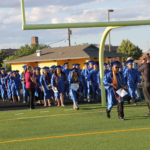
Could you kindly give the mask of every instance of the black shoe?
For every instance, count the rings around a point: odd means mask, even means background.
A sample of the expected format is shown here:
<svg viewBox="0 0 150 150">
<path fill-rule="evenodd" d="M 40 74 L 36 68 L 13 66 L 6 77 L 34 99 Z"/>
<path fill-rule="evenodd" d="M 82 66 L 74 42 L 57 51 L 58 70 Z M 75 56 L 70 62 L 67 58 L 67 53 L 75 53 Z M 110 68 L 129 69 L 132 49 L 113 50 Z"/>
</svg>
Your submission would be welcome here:
<svg viewBox="0 0 150 150">
<path fill-rule="evenodd" d="M 31 109 L 35 109 L 35 107 L 33 106 L 31 107 L 29 108 Z"/>
<path fill-rule="evenodd" d="M 128 103 L 129 104 L 131 104 L 129 100 Z"/>
<path fill-rule="evenodd" d="M 106 109 L 107 118 L 111 119 L 110 118 L 110 111 Z"/>
</svg>

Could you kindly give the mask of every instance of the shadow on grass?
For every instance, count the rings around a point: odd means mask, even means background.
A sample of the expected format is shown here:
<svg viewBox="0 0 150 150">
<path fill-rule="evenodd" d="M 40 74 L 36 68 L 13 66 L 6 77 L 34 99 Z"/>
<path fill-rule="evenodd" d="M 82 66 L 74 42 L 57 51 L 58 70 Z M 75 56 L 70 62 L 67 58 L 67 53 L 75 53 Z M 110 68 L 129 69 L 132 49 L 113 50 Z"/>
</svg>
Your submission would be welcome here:
<svg viewBox="0 0 150 150">
<path fill-rule="evenodd" d="M 86 107 L 88 108 L 82 108 L 81 106 L 81 110 L 100 110 L 101 109 L 100 105 L 99 107 L 88 107 L 90 108 Z"/>
<path fill-rule="evenodd" d="M 150 119 L 150 116 L 134 116 L 130 118 L 126 118 L 125 120 L 141 120 Z"/>
</svg>

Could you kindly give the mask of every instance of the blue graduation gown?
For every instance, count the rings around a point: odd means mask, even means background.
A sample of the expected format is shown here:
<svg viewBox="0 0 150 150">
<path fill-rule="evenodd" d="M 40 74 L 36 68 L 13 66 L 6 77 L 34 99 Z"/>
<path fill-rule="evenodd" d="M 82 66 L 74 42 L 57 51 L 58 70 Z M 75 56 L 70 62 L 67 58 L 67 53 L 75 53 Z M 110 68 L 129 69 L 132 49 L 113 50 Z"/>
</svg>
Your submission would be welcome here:
<svg viewBox="0 0 150 150">
<path fill-rule="evenodd" d="M 35 96 L 38 97 L 40 96 L 41 89 L 40 78 L 41 76 L 40 75 L 36 75 L 35 79 L 36 77 L 36 83 L 37 85 L 35 89 Z"/>
<path fill-rule="evenodd" d="M 10 80 L 11 84 L 11 88 L 12 96 L 16 96 L 14 95 L 20 96 L 21 83 L 20 78 L 16 77 L 12 77 L 10 78 L 11 82 Z"/>
<path fill-rule="evenodd" d="M 83 86 L 84 84 L 83 89 L 84 98 L 88 98 L 87 97 L 88 90 L 87 92 L 88 88 L 88 78 L 89 70 L 88 69 L 84 69 L 84 71 L 83 69 L 81 75 L 82 73 Z"/>
<path fill-rule="evenodd" d="M 23 99 L 27 101 L 27 94 L 28 96 L 27 91 L 25 87 L 25 84 L 23 83 L 23 79 L 25 75 L 23 72 L 22 72 L 20 76 L 20 79 L 22 83 L 23 95 L 23 97 L 26 99 Z"/>
<path fill-rule="evenodd" d="M 71 70 L 69 69 L 64 69 L 63 71 L 65 74 L 65 80 L 66 78 L 65 85 L 65 96 L 64 94 L 65 98 L 66 100 L 68 98 L 67 95 L 69 92 L 69 80 L 68 82 L 69 78 L 69 75 Z"/>
<path fill-rule="evenodd" d="M 4 99 L 6 98 L 6 84 L 7 86 L 6 80 L 6 76 L 5 75 L 1 75 L 0 78 L 0 83 L 1 87 L 0 85 L 1 94 L 1 98 Z"/>
<path fill-rule="evenodd" d="M 99 75 L 99 70 L 92 70 L 89 74 L 89 81 L 93 84 L 91 85 L 92 89 L 92 94 L 97 93 L 97 95 L 100 95 L 99 86 L 98 82 L 99 83 L 100 82 Z"/>
<path fill-rule="evenodd" d="M 48 86 L 46 81 L 43 75 L 41 75 L 40 78 L 40 85 L 44 87 L 44 89 L 42 88 L 44 95 L 44 100 L 50 99 L 52 95 L 51 91 Z"/>
<path fill-rule="evenodd" d="M 55 91 L 54 95 L 56 99 L 59 98 L 60 98 L 60 93 L 63 93 L 64 95 L 65 89 L 65 75 L 63 74 L 62 73 L 60 78 L 57 74 L 57 76 L 54 74 L 53 73 L 51 80 L 51 82 L 52 88 L 53 86 L 57 88 L 58 92 L 57 94 Z M 57 79 L 57 84 L 56 82 Z"/>
<path fill-rule="evenodd" d="M 116 100 L 114 88 L 111 86 L 112 81 L 113 82 L 112 78 L 113 78 L 112 72 L 108 72 L 110 73 L 107 73 L 104 77 L 103 83 L 105 88 L 107 91 L 107 103 L 108 101 L 107 106 L 107 110 L 109 110 L 110 111 L 112 107 L 118 103 L 117 98 Z M 116 74 L 118 86 L 117 88 L 119 88 L 117 89 L 121 88 L 122 81 L 122 77 L 121 74 L 117 73 L 119 74 Z M 123 102 L 123 99 L 122 100 Z"/>
<path fill-rule="evenodd" d="M 90 86 L 90 80 L 89 82 L 90 78 L 90 72 L 92 72 L 93 68 L 89 68 L 88 71 L 89 69 L 88 79 L 87 77 L 88 81 L 87 84 L 88 90 L 88 94 L 89 98 L 93 99 L 91 98 L 93 98 L 92 93 L 92 86 Z"/>
<path fill-rule="evenodd" d="M 8 75 L 6 76 L 7 84 L 7 96 L 10 101 L 12 97 L 11 87 L 11 84 L 10 75 Z"/>
<path fill-rule="evenodd" d="M 135 92 L 137 88 L 137 85 L 140 81 L 140 76 L 138 71 L 134 69 L 129 69 L 129 68 L 125 71 L 124 76 L 124 80 L 125 78 L 124 83 L 124 85 L 127 85 L 128 91 L 131 98 L 136 98 L 136 96 Z"/>
</svg>

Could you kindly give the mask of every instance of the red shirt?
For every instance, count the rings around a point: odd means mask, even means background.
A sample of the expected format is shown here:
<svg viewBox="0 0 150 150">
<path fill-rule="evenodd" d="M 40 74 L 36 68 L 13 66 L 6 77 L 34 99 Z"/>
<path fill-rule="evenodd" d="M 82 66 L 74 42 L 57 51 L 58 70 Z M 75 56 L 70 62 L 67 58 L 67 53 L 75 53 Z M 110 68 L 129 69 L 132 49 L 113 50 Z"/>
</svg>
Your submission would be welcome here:
<svg viewBox="0 0 150 150">
<path fill-rule="evenodd" d="M 32 82 L 30 78 L 32 77 L 32 74 L 30 72 L 26 72 L 25 75 L 26 88 L 34 88 L 35 86 L 33 82 Z"/>
</svg>

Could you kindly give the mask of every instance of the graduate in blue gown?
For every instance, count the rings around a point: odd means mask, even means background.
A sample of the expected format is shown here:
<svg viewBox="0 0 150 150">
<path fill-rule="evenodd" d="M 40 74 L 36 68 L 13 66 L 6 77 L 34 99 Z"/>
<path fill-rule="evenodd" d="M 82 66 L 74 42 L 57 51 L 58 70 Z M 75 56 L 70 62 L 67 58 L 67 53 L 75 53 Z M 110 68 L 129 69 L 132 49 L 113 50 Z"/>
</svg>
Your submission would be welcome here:
<svg viewBox="0 0 150 150">
<path fill-rule="evenodd" d="M 123 81 L 123 78 L 119 72 L 119 68 L 120 64 L 118 61 L 115 61 L 113 64 L 112 71 L 106 74 L 104 77 L 103 83 L 105 88 L 107 91 L 107 110 L 106 108 L 107 117 L 110 118 L 110 114 L 111 110 L 114 105 L 117 105 L 118 115 L 119 119 L 124 120 L 124 111 L 123 107 L 124 101 L 123 103 L 123 98 L 120 97 L 116 92 L 118 89 L 123 88 L 124 88 L 122 81 Z"/>
<path fill-rule="evenodd" d="M 128 67 L 126 65 L 126 61 L 123 61 L 122 64 L 122 66 L 119 71 L 123 76 L 125 72 Z"/>
<path fill-rule="evenodd" d="M 99 87 L 100 95 L 101 93 L 101 88 L 100 75 L 100 70 L 97 76 L 97 79 Z M 104 64 L 104 76 L 108 73 L 110 72 L 107 66 L 109 64 L 105 63 Z M 106 94 L 106 102 L 107 100 L 107 90 L 105 90 Z"/>
<path fill-rule="evenodd" d="M 0 84 L 1 86 L 0 87 L 1 97 L 3 101 L 5 101 L 7 93 L 6 90 L 7 83 L 6 80 L 6 73 L 4 68 L 1 68 L 0 80 Z"/>
<path fill-rule="evenodd" d="M 104 64 L 104 75 L 105 75 L 109 72 L 110 72 L 108 69 L 107 65 L 109 64 L 105 63 Z M 99 86 L 100 89 L 100 70 L 97 77 L 97 78 Z"/>
<path fill-rule="evenodd" d="M 22 87 L 20 78 L 17 76 L 16 71 L 13 71 L 10 79 L 11 80 L 10 83 L 11 81 L 11 86 L 12 98 L 13 102 L 17 101 L 15 100 L 15 96 L 17 96 L 17 99 L 19 103 L 20 101 L 20 93 L 21 87 Z"/>
<path fill-rule="evenodd" d="M 6 78 L 7 84 L 7 96 L 8 100 L 12 100 L 12 95 L 11 92 L 12 94 L 11 89 L 11 82 L 10 77 L 12 73 L 12 71 L 8 71 Z"/>
<path fill-rule="evenodd" d="M 127 60 L 127 64 L 128 68 L 126 70 L 124 74 L 124 80 L 125 78 L 124 83 L 124 85 L 127 85 L 127 90 L 128 88 L 129 95 L 131 98 L 132 104 L 133 102 L 136 106 L 136 102 L 135 99 L 136 101 L 136 96 L 135 92 L 137 88 L 137 84 L 140 83 L 140 79 L 139 72 L 135 69 L 133 69 L 133 60 L 129 60 L 128 62 Z"/>
<path fill-rule="evenodd" d="M 110 70 L 108 68 L 108 64 L 106 63 L 104 63 L 104 75 L 108 73 Z"/>
<path fill-rule="evenodd" d="M 69 77 L 69 83 L 70 95 L 71 99 L 73 102 L 73 109 L 78 110 L 79 109 L 78 105 L 79 97 L 79 86 L 82 81 L 81 76 L 79 74 L 78 70 L 75 68 L 74 68 L 71 73 Z M 72 85 L 75 85 L 76 86 L 74 89 Z"/>
<path fill-rule="evenodd" d="M 20 79 L 20 77 L 19 70 L 14 71 L 16 72 L 16 77 Z"/>
<path fill-rule="evenodd" d="M 42 103 L 42 88 L 40 82 L 41 75 L 40 72 L 41 68 L 40 67 L 36 67 L 34 68 L 35 72 L 34 74 L 35 86 L 35 99 L 39 105 L 40 104 Z"/>
<path fill-rule="evenodd" d="M 99 100 L 100 95 L 99 82 L 99 75 L 98 77 L 99 73 L 98 67 L 97 63 L 94 63 L 93 65 L 93 69 L 89 74 L 89 79 L 90 85 L 92 88 L 92 93 L 93 101 L 91 102 L 98 102 Z"/>
<path fill-rule="evenodd" d="M 108 71 L 112 71 L 112 64 L 110 63 L 108 63 L 107 66 Z"/>
<path fill-rule="evenodd" d="M 81 73 L 82 75 L 83 85 L 83 89 L 84 101 L 86 102 L 87 101 L 88 87 L 88 76 L 89 72 L 88 67 L 89 64 L 88 63 L 84 63 L 84 68 Z"/>
<path fill-rule="evenodd" d="M 50 83 L 51 85 L 51 78 L 49 74 L 49 67 L 43 67 L 43 71 L 41 77 L 40 78 L 40 82 L 41 88 L 43 92 L 44 96 L 44 107 L 48 107 L 46 106 L 50 107 L 51 105 L 51 97 L 52 95 L 50 87 L 51 89 L 50 85 L 51 87 Z"/>
<path fill-rule="evenodd" d="M 65 88 L 65 93 L 64 98 L 67 99 L 68 99 L 69 91 L 69 80 L 68 82 L 70 72 L 69 65 L 70 64 L 66 63 L 64 64 L 64 68 L 63 72 L 64 72 L 66 77 Z"/>
<path fill-rule="evenodd" d="M 62 71 L 60 66 L 57 66 L 54 73 L 53 74 L 51 80 L 51 85 L 54 92 L 54 95 L 56 100 L 58 104 L 57 106 L 60 107 L 60 106 L 64 107 L 64 100 L 65 86 L 65 82 L 66 80 L 65 75 Z"/>
<path fill-rule="evenodd" d="M 88 89 L 88 102 L 94 101 L 93 100 L 92 87 L 90 84 L 89 77 L 89 74 L 88 76 L 88 87 L 87 85 Z M 88 71 L 89 69 L 89 73 L 90 75 L 90 73 L 93 69 L 93 67 L 94 61 L 90 61 L 88 62 L 89 66 Z"/>
<path fill-rule="evenodd" d="M 23 71 L 20 76 L 21 84 L 22 82 L 23 95 L 23 103 L 27 103 L 27 100 L 28 96 L 27 91 L 25 87 L 25 71 L 27 67 L 27 65 L 24 65 L 23 67 L 22 65 Z"/>
</svg>

